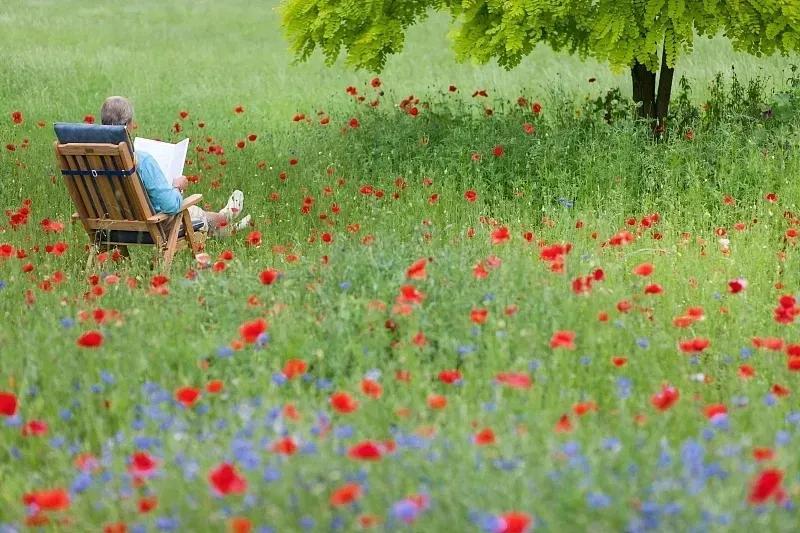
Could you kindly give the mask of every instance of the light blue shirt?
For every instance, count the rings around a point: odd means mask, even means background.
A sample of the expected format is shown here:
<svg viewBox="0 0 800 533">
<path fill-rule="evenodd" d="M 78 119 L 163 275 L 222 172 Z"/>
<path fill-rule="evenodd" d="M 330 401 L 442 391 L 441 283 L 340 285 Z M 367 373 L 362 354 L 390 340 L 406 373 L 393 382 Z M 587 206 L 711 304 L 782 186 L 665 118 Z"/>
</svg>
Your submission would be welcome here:
<svg viewBox="0 0 800 533">
<path fill-rule="evenodd" d="M 146 152 L 138 151 L 136 154 L 138 163 L 137 168 L 137 172 L 145 188 L 153 208 L 156 213 L 174 214 L 179 212 L 183 200 L 181 193 L 170 184 L 153 157 Z"/>
</svg>

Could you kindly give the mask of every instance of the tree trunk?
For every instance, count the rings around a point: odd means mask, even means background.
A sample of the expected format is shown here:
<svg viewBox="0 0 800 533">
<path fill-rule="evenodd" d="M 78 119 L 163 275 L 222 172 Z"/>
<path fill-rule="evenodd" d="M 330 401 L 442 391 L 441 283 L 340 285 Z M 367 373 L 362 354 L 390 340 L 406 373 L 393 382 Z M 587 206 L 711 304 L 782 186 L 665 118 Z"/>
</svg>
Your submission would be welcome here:
<svg viewBox="0 0 800 533">
<path fill-rule="evenodd" d="M 642 64 L 635 62 L 631 70 L 633 89 L 633 101 L 640 105 L 639 110 L 639 117 L 644 118 L 651 119 L 655 118 L 656 104 L 656 73 L 650 71 Z"/>
<path fill-rule="evenodd" d="M 658 91 L 656 101 L 656 118 L 661 128 L 665 127 L 665 121 L 668 114 L 674 73 L 674 69 L 667 65 L 666 50 L 665 46 L 662 52 L 662 58 L 661 67 L 659 75 Z"/>
</svg>

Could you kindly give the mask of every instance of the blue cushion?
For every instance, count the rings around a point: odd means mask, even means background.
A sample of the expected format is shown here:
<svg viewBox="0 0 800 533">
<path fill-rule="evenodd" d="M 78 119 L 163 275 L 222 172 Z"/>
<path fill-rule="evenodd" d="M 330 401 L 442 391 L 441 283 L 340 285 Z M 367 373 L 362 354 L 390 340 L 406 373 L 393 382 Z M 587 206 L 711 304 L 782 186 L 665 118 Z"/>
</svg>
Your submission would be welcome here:
<svg viewBox="0 0 800 533">
<path fill-rule="evenodd" d="M 123 142 L 127 143 L 133 154 L 133 146 L 125 126 L 113 125 L 103 125 L 79 123 L 54 123 L 54 129 L 60 144 L 75 143 L 85 143 L 118 144 Z"/>
<path fill-rule="evenodd" d="M 126 231 L 117 230 L 107 231 L 103 230 L 95 232 L 95 238 L 98 243 L 109 242 L 127 244 L 154 244 L 151 234 L 148 232 Z M 192 221 L 192 226 L 195 231 L 199 231 L 204 225 L 204 221 Z M 182 227 L 179 231 L 179 238 L 185 237 L 185 229 Z"/>
</svg>

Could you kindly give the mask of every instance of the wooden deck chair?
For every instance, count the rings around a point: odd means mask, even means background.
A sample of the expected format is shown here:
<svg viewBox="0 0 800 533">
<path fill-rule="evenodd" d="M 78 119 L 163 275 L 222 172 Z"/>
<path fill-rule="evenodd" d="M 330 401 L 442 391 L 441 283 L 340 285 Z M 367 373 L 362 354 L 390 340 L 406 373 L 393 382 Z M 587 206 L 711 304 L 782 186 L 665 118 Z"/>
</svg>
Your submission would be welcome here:
<svg viewBox="0 0 800 533">
<path fill-rule="evenodd" d="M 72 218 L 80 221 L 90 238 L 93 253 L 118 247 L 124 255 L 128 255 L 128 246 L 141 245 L 154 247 L 154 268 L 159 266 L 168 271 L 178 247 L 186 245 L 195 256 L 202 247 L 201 238 L 196 232 L 203 224 L 199 222 L 192 223 L 188 208 L 199 203 L 203 196 L 195 193 L 184 200 L 179 212 L 174 215 L 155 213 L 137 172 L 132 145 L 125 126 L 114 126 L 56 123 L 54 127 L 58 139 L 55 143 L 56 156 L 69 193 L 77 211 Z M 94 261 L 91 254 L 88 262 Z"/>
</svg>

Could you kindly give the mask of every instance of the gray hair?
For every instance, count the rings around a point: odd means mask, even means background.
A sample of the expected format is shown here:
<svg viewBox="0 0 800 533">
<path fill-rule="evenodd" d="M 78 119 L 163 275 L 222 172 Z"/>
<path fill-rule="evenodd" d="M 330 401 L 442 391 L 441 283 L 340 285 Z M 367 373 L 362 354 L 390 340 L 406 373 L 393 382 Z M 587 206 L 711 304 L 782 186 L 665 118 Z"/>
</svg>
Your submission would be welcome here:
<svg viewBox="0 0 800 533">
<path fill-rule="evenodd" d="M 129 101 L 125 98 L 120 96 L 111 96 L 104 101 L 101 110 L 101 121 L 103 125 L 128 125 L 133 119 L 133 107 Z"/>
</svg>

